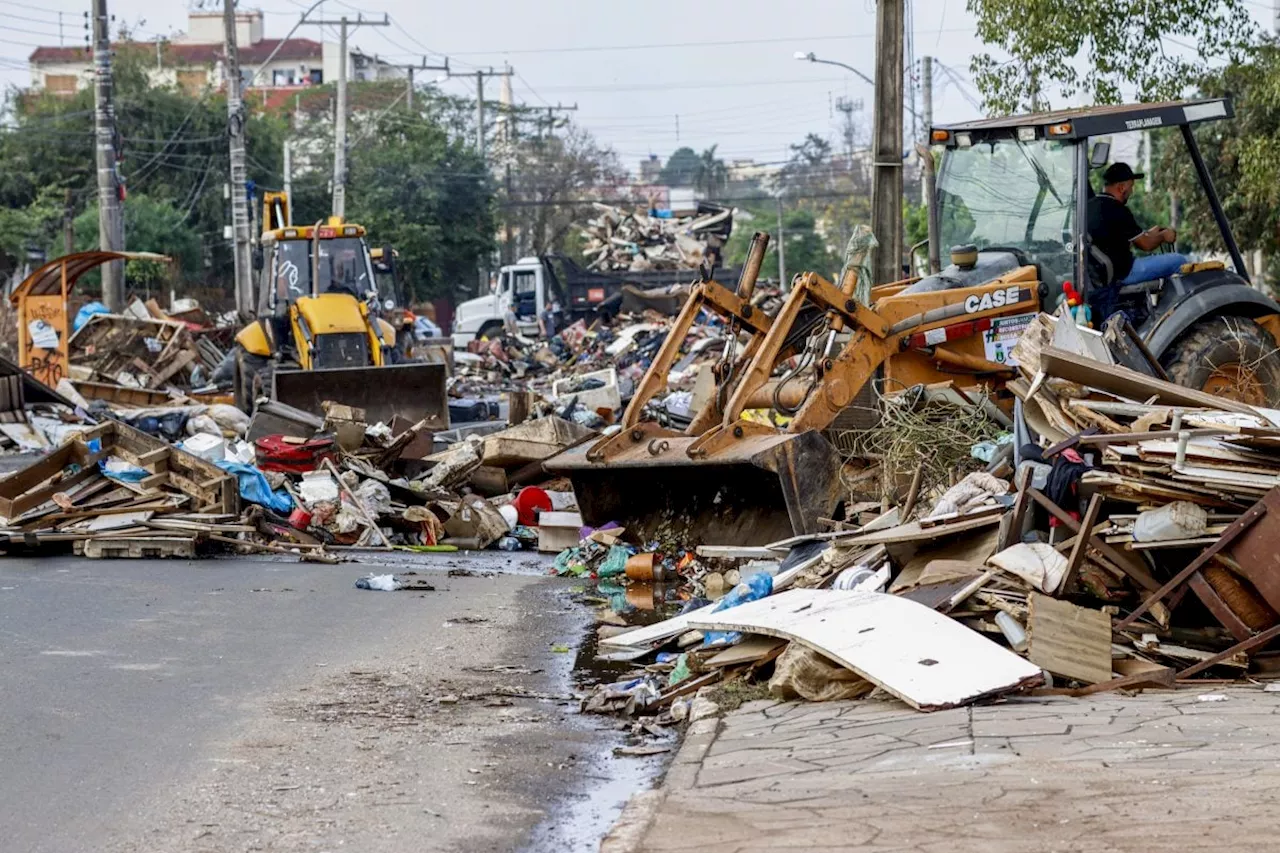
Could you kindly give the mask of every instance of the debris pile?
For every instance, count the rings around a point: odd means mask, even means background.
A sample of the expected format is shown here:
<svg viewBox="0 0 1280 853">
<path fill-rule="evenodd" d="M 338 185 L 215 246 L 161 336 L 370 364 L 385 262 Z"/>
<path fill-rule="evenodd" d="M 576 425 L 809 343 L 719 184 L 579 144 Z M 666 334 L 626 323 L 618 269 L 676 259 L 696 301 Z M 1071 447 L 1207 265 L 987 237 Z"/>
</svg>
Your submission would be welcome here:
<svg viewBox="0 0 1280 853">
<path fill-rule="evenodd" d="M 623 712 L 651 721 L 667 721 L 700 688 L 724 681 L 752 681 L 779 698 L 819 701 L 884 693 L 926 712 L 1016 692 L 1086 695 L 1106 690 L 1173 687 L 1182 682 L 1276 672 L 1280 657 L 1265 648 L 1280 636 L 1280 576 L 1268 513 L 1280 512 L 1280 413 L 1179 386 L 1159 376 L 1160 366 L 1101 336 L 1071 347 L 1071 334 L 1053 336 L 1054 317 L 1040 315 L 1017 356 L 1021 374 L 1007 386 L 1019 403 L 1011 417 L 977 388 L 917 387 L 884 397 L 886 424 L 983 424 L 984 430 L 934 430 L 915 439 L 919 446 L 946 443 L 927 454 L 878 434 L 860 438 L 876 455 L 861 483 L 882 501 L 849 502 L 844 519 L 829 521 L 830 530 L 755 548 L 709 542 L 684 551 L 626 542 L 625 531 L 596 529 L 557 558 L 561 571 L 601 577 L 599 657 L 637 667 L 586 697 L 586 710 Z M 617 618 L 646 596 L 682 604 L 680 614 L 636 628 Z M 737 564 L 732 577 L 716 560 Z"/>
<path fill-rule="evenodd" d="M 593 206 L 597 214 L 581 232 L 584 241 L 583 254 L 588 260 L 587 269 L 595 271 L 624 271 L 639 272 L 653 270 L 696 269 L 704 261 L 719 260 L 732 228 L 733 209 L 701 201 L 695 214 L 675 217 L 663 216 L 652 210 L 648 215 L 597 202 Z"/>
</svg>

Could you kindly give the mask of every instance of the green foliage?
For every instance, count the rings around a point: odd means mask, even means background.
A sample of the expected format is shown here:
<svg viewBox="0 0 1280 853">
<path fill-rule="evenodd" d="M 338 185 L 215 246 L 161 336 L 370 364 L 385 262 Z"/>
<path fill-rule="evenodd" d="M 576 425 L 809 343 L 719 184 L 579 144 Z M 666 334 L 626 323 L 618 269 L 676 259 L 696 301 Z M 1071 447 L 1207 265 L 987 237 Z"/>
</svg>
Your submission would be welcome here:
<svg viewBox="0 0 1280 853">
<path fill-rule="evenodd" d="M 988 109 L 995 113 L 1012 113 L 1030 108 L 1033 101 L 1046 108 L 1055 98 L 1092 103 L 1120 103 L 1122 86 L 1135 88 L 1140 102 L 1178 98 L 1188 83 L 1202 74 L 1213 60 L 1239 61 L 1247 54 L 1255 31 L 1245 0 L 1007 0 L 967 0 L 967 9 L 976 17 L 978 38 L 1010 58 L 1002 62 L 988 53 L 975 55 L 970 66 Z M 1163 40 L 1178 40 L 1196 46 L 1190 57 L 1167 51 Z"/>
<path fill-rule="evenodd" d="M 595 215 L 589 200 L 600 196 L 599 187 L 625 183 L 624 171 L 612 150 L 600 146 L 591 134 L 579 128 L 569 127 L 563 134 L 521 138 L 511 152 L 512 176 L 503 193 L 503 218 L 513 226 L 514 257 L 551 251 L 565 251 L 580 259 L 580 234 L 576 227 Z"/>
<path fill-rule="evenodd" d="M 366 227 L 371 245 L 391 244 L 400 253 L 399 263 L 418 299 L 449 295 L 474 286 L 477 260 L 492 251 L 495 228 L 490 181 L 479 155 L 456 135 L 451 135 L 443 125 L 431 119 L 429 109 L 414 116 L 400 111 L 388 115 L 369 136 L 376 136 L 377 144 L 352 144 L 349 158 L 347 218 Z"/>
<path fill-rule="evenodd" d="M 1248 63 L 1236 63 L 1202 77 L 1199 89 L 1204 96 L 1232 95 L 1236 113 L 1233 120 L 1203 123 L 1196 127 L 1195 135 L 1237 241 L 1244 250 L 1261 249 L 1268 257 L 1280 253 L 1280 159 L 1275 156 L 1280 147 L 1280 46 L 1271 41 L 1258 49 Z M 1177 198 L 1179 210 L 1178 224 L 1180 249 L 1185 243 L 1207 251 L 1224 251 L 1217 227 L 1181 139 L 1171 133 L 1155 148 L 1157 187 L 1161 189 L 1161 222 L 1169 219 L 1169 195 Z"/>
<path fill-rule="evenodd" d="M 839 254 L 830 248 L 827 241 L 817 230 L 817 218 L 813 210 L 793 208 L 783 212 L 783 229 L 785 241 L 785 262 L 788 280 L 798 272 L 813 271 L 833 280 L 843 263 L 842 250 Z M 767 204 L 748 208 L 752 219 L 735 225 L 734 231 L 725 247 L 725 264 L 731 268 L 744 264 L 752 233 L 757 230 L 769 231 L 772 237 L 762 269 L 762 277 L 777 277 L 777 247 L 776 208 Z"/>
<path fill-rule="evenodd" d="M 179 212 L 171 203 L 135 194 L 123 208 L 126 241 L 131 250 L 152 252 L 172 257 L 184 280 L 189 280 L 199 273 L 201 257 L 200 235 L 183 222 Z M 167 286 L 170 272 L 166 265 L 140 261 L 129 261 L 126 266 L 126 277 L 131 287 L 148 289 Z M 98 208 L 96 202 L 75 218 L 73 226 L 76 251 L 94 250 L 99 246 Z M 100 280 L 96 274 L 83 280 L 88 284 L 94 285 Z"/>
<path fill-rule="evenodd" d="M 206 273 L 216 283 L 229 280 L 232 261 L 221 232 L 228 216 L 221 189 L 227 180 L 226 101 L 214 92 L 196 98 L 174 87 L 150 86 L 146 71 L 155 61 L 154 51 L 120 49 L 113 67 L 117 102 L 118 137 L 123 158 L 118 168 L 128 191 L 123 207 L 127 224 L 136 198 L 147 204 L 167 205 L 171 215 L 204 241 L 212 263 Z M 70 190 L 72 212 L 77 215 L 92 207 L 96 197 L 93 124 L 93 92 L 89 88 L 69 97 L 11 94 L 9 105 L 16 127 L 0 135 L 0 207 L 9 222 L 17 218 L 27 226 L 26 240 L 37 243 L 54 256 L 61 253 L 61 227 L 65 191 Z M 250 179 L 267 186 L 277 185 L 286 120 L 251 110 L 246 119 Z M 126 249 L 142 251 L 165 251 L 143 241 L 145 233 L 126 228 Z M 189 268 L 189 276 L 199 278 L 207 271 L 197 262 Z M 152 212 L 144 209 L 138 214 L 144 221 Z M 0 251 L 11 255 L 11 247 L 0 244 Z"/>
<path fill-rule="evenodd" d="M 659 183 L 664 185 L 681 187 L 693 185 L 696 176 L 702 159 L 691 147 L 680 147 L 673 152 L 659 175 Z"/>
<path fill-rule="evenodd" d="M 696 189 L 710 199 L 714 199 L 722 194 L 728 183 L 728 170 L 724 161 L 716 156 L 718 145 L 713 145 L 700 155 L 693 182 Z"/>
</svg>

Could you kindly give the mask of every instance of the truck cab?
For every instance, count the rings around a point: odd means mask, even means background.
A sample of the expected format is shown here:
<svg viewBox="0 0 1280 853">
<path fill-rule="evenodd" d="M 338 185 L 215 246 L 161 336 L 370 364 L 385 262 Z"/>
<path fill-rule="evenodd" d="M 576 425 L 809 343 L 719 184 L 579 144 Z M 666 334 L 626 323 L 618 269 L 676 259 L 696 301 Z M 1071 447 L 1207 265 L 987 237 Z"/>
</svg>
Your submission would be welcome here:
<svg viewBox="0 0 1280 853">
<path fill-rule="evenodd" d="M 554 294 L 561 307 L 565 306 L 565 299 L 561 293 L 558 280 L 545 262 L 537 257 L 526 257 L 513 264 L 501 267 L 490 294 L 463 302 L 456 308 L 453 339 L 455 348 L 465 348 L 470 341 L 501 334 L 504 319 L 509 306 L 514 312 L 519 333 L 533 338 L 539 335 L 538 318 Z"/>
</svg>

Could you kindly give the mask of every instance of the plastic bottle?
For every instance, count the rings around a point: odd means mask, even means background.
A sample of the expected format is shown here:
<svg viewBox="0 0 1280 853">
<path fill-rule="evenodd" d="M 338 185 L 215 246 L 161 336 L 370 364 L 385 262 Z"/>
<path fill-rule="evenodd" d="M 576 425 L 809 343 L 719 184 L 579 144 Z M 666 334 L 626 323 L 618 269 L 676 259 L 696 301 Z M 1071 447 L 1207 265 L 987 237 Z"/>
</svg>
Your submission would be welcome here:
<svg viewBox="0 0 1280 853">
<path fill-rule="evenodd" d="M 509 552 L 521 550 L 521 544 L 515 537 L 509 536 L 504 536 L 498 541 L 498 549 Z"/>
<path fill-rule="evenodd" d="M 1084 301 L 1081 295 L 1069 280 L 1063 283 L 1063 294 L 1069 308 L 1070 314 L 1078 326 L 1091 327 L 1091 309 Z"/>
</svg>

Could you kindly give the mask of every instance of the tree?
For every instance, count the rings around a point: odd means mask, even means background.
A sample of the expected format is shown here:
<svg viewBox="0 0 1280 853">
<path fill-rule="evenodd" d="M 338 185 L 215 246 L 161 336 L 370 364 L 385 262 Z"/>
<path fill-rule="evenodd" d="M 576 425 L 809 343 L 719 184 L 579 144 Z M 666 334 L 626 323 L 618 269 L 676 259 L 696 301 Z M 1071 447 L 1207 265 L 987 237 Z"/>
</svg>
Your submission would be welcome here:
<svg viewBox="0 0 1280 853">
<path fill-rule="evenodd" d="M 831 249 L 827 241 L 817 230 L 817 218 L 811 210 L 794 209 L 784 211 L 783 222 L 787 276 L 791 277 L 800 272 L 814 271 L 833 281 L 842 264 L 843 246 L 839 255 Z M 737 223 L 725 249 L 725 266 L 734 267 L 741 266 L 745 261 L 753 230 L 764 230 L 772 232 L 761 275 L 766 278 L 776 275 L 777 265 L 776 253 L 778 235 L 772 225 L 776 220 L 776 209 L 771 205 L 748 207 L 749 221 Z"/>
<path fill-rule="evenodd" d="M 201 243 L 199 235 L 183 221 L 179 211 L 169 202 L 153 199 L 144 195 L 133 195 L 123 209 L 124 227 L 130 249 L 167 255 L 173 259 L 176 269 L 171 271 L 166 265 L 140 261 L 129 261 L 126 267 L 126 278 L 134 289 L 168 289 L 171 272 L 179 273 L 179 280 L 189 280 L 197 275 L 201 268 Z M 98 209 L 95 203 L 78 216 L 73 223 L 75 246 L 78 251 L 97 249 L 99 237 Z M 101 281 L 96 274 L 83 280 L 90 288 Z"/>
<path fill-rule="evenodd" d="M 187 281 L 204 276 L 219 285 L 229 280 L 232 261 L 221 231 L 228 217 L 221 189 L 227 180 L 226 101 L 219 93 L 207 92 L 195 97 L 176 87 L 151 85 L 147 71 L 157 62 L 152 46 L 119 47 L 113 64 L 121 173 L 128 191 L 123 207 L 127 223 L 136 198 L 171 206 L 171 214 L 202 239 L 211 265 L 196 265 Z M 0 134 L 0 209 L 7 210 L 6 220 L 20 219 L 28 230 L 23 239 L 47 249 L 52 257 L 61 254 L 61 227 L 64 191 L 71 190 L 73 213 L 80 213 L 93 204 L 97 192 L 94 165 L 93 93 L 90 87 L 69 97 L 11 92 L 5 108 L 11 116 L 12 128 Z M 280 186 L 281 144 L 286 124 L 283 117 L 264 114 L 250 100 L 247 129 L 250 179 L 263 186 Z M 141 235 L 125 230 L 127 249 L 156 250 L 156 246 L 140 243 Z M 12 248 L 0 244 L 0 252 L 11 256 Z"/>
<path fill-rule="evenodd" d="M 991 0 L 968 0 L 967 9 L 976 17 L 978 38 L 1010 57 L 1002 62 L 987 52 L 973 56 L 970 67 L 989 111 L 1001 113 L 1049 107 L 1052 91 L 1062 98 L 1091 103 L 1119 103 L 1123 87 L 1132 87 L 1141 102 L 1176 98 L 1216 60 L 1239 61 L 1247 54 L 1255 31 L 1245 0 Z M 1195 46 L 1191 57 L 1166 51 L 1166 42 Z"/>
<path fill-rule="evenodd" d="M 417 299 L 472 293 L 479 261 L 492 252 L 496 227 L 493 209 L 493 188 L 482 158 L 469 144 L 433 116 L 434 106 L 427 104 L 417 113 L 391 112 L 352 145 L 348 171 L 348 218 L 365 226 L 371 245 L 390 244 L 395 248 Z"/>
<path fill-rule="evenodd" d="M 574 227 L 593 215 L 591 202 L 600 195 L 602 188 L 625 184 L 625 174 L 613 150 L 599 145 L 589 131 L 569 125 L 561 134 L 519 139 L 511 154 L 513 178 L 510 195 L 503 198 L 504 216 L 513 227 L 517 241 L 517 255 L 565 250 Z"/>
<path fill-rule="evenodd" d="M 706 198 L 713 199 L 722 194 L 728 182 L 728 170 L 723 160 L 715 156 L 718 145 L 713 145 L 700 155 L 693 182 L 696 190 L 700 191 Z"/>
<path fill-rule="evenodd" d="M 1274 153 L 1280 145 L 1280 44 L 1272 42 L 1259 47 L 1250 61 L 1233 64 L 1202 77 L 1198 92 L 1205 97 L 1232 95 L 1236 117 L 1228 121 L 1205 122 L 1196 126 L 1195 136 L 1239 245 L 1246 251 L 1259 248 L 1268 258 L 1280 257 L 1280 163 Z M 1224 251 L 1219 231 L 1181 139 L 1170 131 L 1155 147 L 1155 194 L 1145 202 L 1155 221 L 1169 222 L 1173 198 L 1178 208 L 1179 249 L 1187 246 L 1206 251 Z"/>
<path fill-rule="evenodd" d="M 679 187 L 692 186 L 702 160 L 692 148 L 682 146 L 672 153 L 659 175 L 659 182 L 668 186 Z"/>
</svg>

